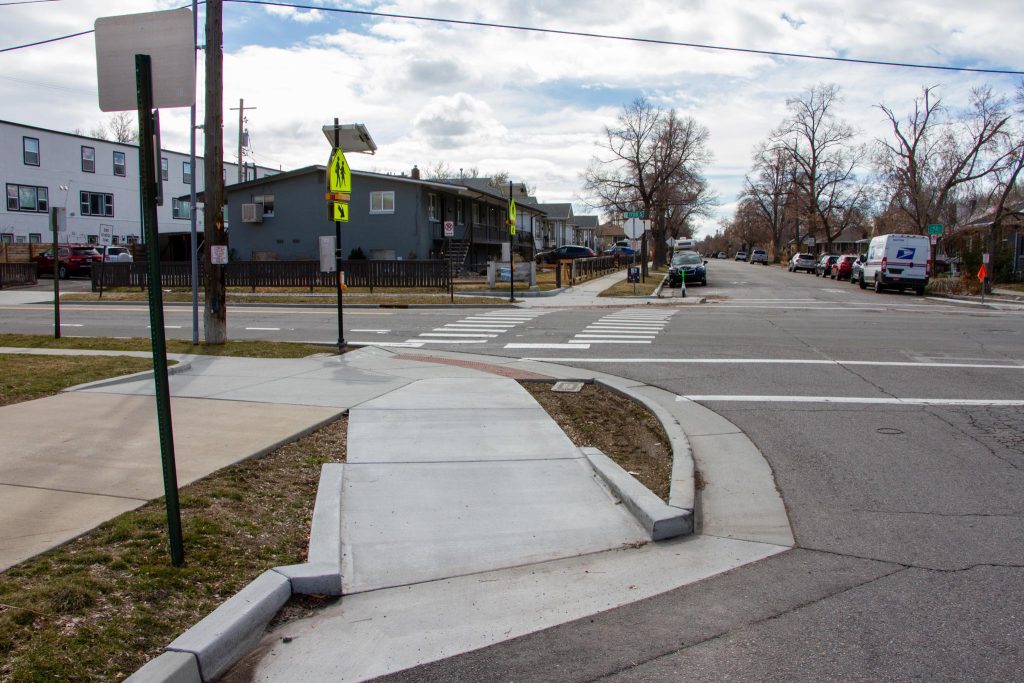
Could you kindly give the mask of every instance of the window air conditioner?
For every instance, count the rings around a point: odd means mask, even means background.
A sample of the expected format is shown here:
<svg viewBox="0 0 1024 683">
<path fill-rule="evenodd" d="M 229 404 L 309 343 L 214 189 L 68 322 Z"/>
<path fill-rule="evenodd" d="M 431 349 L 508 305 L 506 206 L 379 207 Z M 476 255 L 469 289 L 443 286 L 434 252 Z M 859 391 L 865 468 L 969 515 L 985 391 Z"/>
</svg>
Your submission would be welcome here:
<svg viewBox="0 0 1024 683">
<path fill-rule="evenodd" d="M 263 204 L 259 203 L 242 204 L 242 223 L 263 223 Z"/>
</svg>

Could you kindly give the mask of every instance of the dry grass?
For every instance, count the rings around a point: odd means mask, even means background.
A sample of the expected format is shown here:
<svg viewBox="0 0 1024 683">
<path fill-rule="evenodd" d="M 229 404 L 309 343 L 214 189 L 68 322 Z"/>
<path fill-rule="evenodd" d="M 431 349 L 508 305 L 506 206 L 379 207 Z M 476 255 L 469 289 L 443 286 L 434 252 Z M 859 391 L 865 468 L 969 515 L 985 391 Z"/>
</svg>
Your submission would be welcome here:
<svg viewBox="0 0 1024 683">
<path fill-rule="evenodd" d="M 36 356 L 21 354 L 0 354 L 0 406 L 26 401 L 53 395 L 70 386 L 152 369 L 151 359 L 128 357 L 73 356 Z"/>
<path fill-rule="evenodd" d="M 229 341 L 223 345 L 192 344 L 188 341 L 180 340 L 165 340 L 168 353 L 265 358 L 299 358 L 321 353 L 336 353 L 336 347 L 310 344 L 283 342 L 251 341 Z M 147 338 L 118 339 L 97 337 L 65 337 L 56 339 L 48 335 L 0 334 L 0 347 L 32 348 L 83 349 L 123 351 L 151 351 L 151 340 Z"/>
</svg>

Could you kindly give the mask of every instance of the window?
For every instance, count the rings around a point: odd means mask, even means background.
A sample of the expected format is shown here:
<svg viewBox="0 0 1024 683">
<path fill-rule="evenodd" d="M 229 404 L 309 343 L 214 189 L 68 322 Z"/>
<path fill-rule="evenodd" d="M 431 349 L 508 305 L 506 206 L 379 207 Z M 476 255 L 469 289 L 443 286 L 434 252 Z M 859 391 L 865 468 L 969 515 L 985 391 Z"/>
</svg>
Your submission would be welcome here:
<svg viewBox="0 0 1024 683">
<path fill-rule="evenodd" d="M 113 151 L 113 175 L 122 177 L 126 176 L 126 156 L 124 152 L 118 151 Z"/>
<path fill-rule="evenodd" d="M 41 233 L 30 233 L 28 237 L 29 237 L 29 244 L 37 244 L 41 243 Z"/>
<path fill-rule="evenodd" d="M 274 217 L 275 205 L 275 200 L 274 195 L 261 195 L 257 196 L 254 196 L 253 201 L 263 205 L 263 217 Z"/>
<path fill-rule="evenodd" d="M 108 193 L 102 193 L 83 191 L 80 194 L 80 214 L 83 216 L 114 216 L 113 195 Z"/>
<path fill-rule="evenodd" d="M 394 191 L 375 191 L 370 193 L 370 214 L 393 214 L 395 210 L 395 202 Z"/>
<path fill-rule="evenodd" d="M 472 205 L 472 224 L 480 224 L 480 208 L 478 204 L 474 203 Z"/>
<path fill-rule="evenodd" d="M 161 158 L 161 178 L 164 182 L 168 180 L 168 160 L 165 158 Z"/>
<path fill-rule="evenodd" d="M 48 191 L 47 187 L 41 187 L 11 184 L 7 184 L 7 211 L 36 212 L 44 213 L 48 211 Z"/>
<path fill-rule="evenodd" d="M 464 199 L 458 199 L 456 203 L 456 222 L 459 226 L 464 224 Z"/>
<path fill-rule="evenodd" d="M 182 200 L 174 199 L 172 205 L 172 218 L 177 219 L 191 219 L 191 202 Z"/>
<path fill-rule="evenodd" d="M 35 138 L 23 137 L 23 162 L 25 165 L 40 166 L 40 147 L 39 140 Z"/>
<path fill-rule="evenodd" d="M 428 197 L 428 220 L 433 221 L 439 221 L 439 198 L 437 194 L 430 193 Z"/>
<path fill-rule="evenodd" d="M 0 233 L 0 243 L 7 244 L 13 244 L 14 239 L 13 233 Z"/>
<path fill-rule="evenodd" d="M 184 184 L 189 185 L 192 183 L 192 169 L 190 161 L 183 161 L 182 164 L 182 176 Z"/>
<path fill-rule="evenodd" d="M 95 173 L 95 163 L 96 159 L 95 154 L 95 148 L 87 146 L 81 146 L 81 168 L 82 172 L 91 173 Z"/>
</svg>

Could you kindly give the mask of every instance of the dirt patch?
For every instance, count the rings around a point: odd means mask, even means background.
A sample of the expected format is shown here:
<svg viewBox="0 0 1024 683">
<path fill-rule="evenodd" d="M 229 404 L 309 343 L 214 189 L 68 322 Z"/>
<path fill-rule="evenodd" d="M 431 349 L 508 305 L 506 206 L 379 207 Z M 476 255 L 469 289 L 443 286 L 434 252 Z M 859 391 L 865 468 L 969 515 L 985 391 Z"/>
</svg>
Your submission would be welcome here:
<svg viewBox="0 0 1024 683">
<path fill-rule="evenodd" d="M 598 448 L 667 503 L 669 493 L 673 460 L 670 443 L 657 418 L 642 405 L 597 384 L 585 384 L 580 393 L 553 392 L 552 384 L 539 382 L 521 382 L 577 446 Z"/>
</svg>

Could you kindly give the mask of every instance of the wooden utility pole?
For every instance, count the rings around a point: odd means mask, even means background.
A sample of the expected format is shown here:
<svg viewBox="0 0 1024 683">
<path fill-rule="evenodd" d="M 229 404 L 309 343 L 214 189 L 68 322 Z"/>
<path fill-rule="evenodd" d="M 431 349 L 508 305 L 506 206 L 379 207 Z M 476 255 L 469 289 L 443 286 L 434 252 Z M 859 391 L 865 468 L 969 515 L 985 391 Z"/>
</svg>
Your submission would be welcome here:
<svg viewBox="0 0 1024 683">
<path fill-rule="evenodd" d="M 257 107 L 245 107 L 244 100 L 240 98 L 238 108 L 230 108 L 230 111 L 239 111 L 238 136 L 238 172 L 237 176 L 239 184 L 248 179 L 243 160 L 243 151 L 246 146 L 244 143 L 244 126 L 246 121 L 244 115 L 245 110 L 253 110 Z"/>
<path fill-rule="evenodd" d="M 207 344 L 223 344 L 227 341 L 225 265 L 213 265 L 211 255 L 215 246 L 227 247 L 228 241 L 223 218 L 224 196 L 223 161 L 223 109 L 222 0 L 207 0 L 206 7 L 205 99 L 204 142 L 204 286 L 205 296 L 204 319 L 204 335 Z"/>
</svg>

